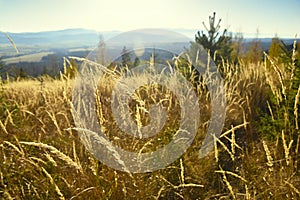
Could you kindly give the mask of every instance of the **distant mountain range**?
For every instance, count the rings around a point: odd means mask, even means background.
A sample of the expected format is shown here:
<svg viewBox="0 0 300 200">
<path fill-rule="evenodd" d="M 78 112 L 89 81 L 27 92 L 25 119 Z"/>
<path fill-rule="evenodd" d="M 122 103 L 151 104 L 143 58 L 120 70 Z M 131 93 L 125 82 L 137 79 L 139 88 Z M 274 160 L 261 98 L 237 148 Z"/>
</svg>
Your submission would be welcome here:
<svg viewBox="0 0 300 200">
<path fill-rule="evenodd" d="M 98 32 L 93 30 L 83 29 L 67 29 L 63 30 L 54 31 L 36 32 L 12 33 L 9 32 L 8 34 L 13 40 L 17 46 L 19 45 L 23 46 L 24 45 L 36 46 L 35 45 L 42 46 L 55 47 L 53 48 L 59 47 L 63 47 L 70 48 L 88 46 L 95 46 L 99 40 L 99 36 L 102 35 L 105 40 L 109 39 L 121 33 L 120 31 L 114 31 Z M 193 40 L 195 35 L 198 30 L 196 29 L 174 29 L 170 31 L 176 32 L 185 36 Z M 159 32 L 160 29 L 156 29 L 157 33 L 154 35 L 148 37 L 149 41 L 157 40 L 165 40 L 169 39 L 167 35 L 163 35 L 163 32 Z M 6 37 L 6 35 L 0 32 L 0 47 L 4 45 L 9 45 L 9 41 Z M 272 38 L 261 38 L 262 42 L 270 42 Z M 245 38 L 246 41 L 252 38 Z M 134 37 L 134 34 L 129 36 Z M 147 34 L 146 30 L 144 34 Z M 288 40 L 293 40 L 292 38 Z"/>
<path fill-rule="evenodd" d="M 13 33 L 7 33 L 13 40 L 17 46 L 25 46 L 23 45 L 38 46 L 52 48 L 56 48 L 60 47 L 61 48 L 65 47 L 66 48 L 70 48 L 88 46 L 92 46 L 96 44 L 99 39 L 100 33 L 92 30 L 80 29 L 68 29 L 64 30 L 39 32 Z M 7 39 L 5 34 L 0 34 L 0 45 L 9 45 L 9 40 Z M 120 32 L 114 31 L 109 32 L 103 32 L 102 35 L 106 38 L 108 38 L 118 34 Z"/>
<path fill-rule="evenodd" d="M 81 29 L 66 29 L 64 30 L 53 31 L 37 32 L 11 33 L 9 32 L 8 34 L 13 40 L 17 46 L 36 46 L 52 48 L 64 48 L 86 47 L 95 46 L 99 40 L 99 36 L 102 35 L 105 41 L 121 33 L 120 31 L 114 31 L 98 32 L 93 30 Z M 157 30 L 156 34 L 149 35 L 149 37 L 145 40 L 154 41 L 158 41 L 156 40 L 167 42 L 170 38 L 163 33 L 158 31 L 161 29 L 155 29 Z M 175 29 L 171 30 L 183 35 L 193 40 L 195 35 L 198 31 L 195 29 Z M 6 35 L 0 32 L 0 48 L 7 45 L 11 45 L 9 41 L 6 37 Z M 261 42 L 270 42 L 272 38 L 261 38 Z M 252 38 L 245 38 L 245 42 L 246 41 Z M 134 35 L 127 35 L 130 37 L 134 37 Z M 292 41 L 294 39 L 287 39 Z M 147 34 L 146 30 L 144 34 Z M 173 40 L 168 42 L 174 42 Z"/>
<path fill-rule="evenodd" d="M 105 42 L 110 41 L 109 39 L 114 37 L 115 44 L 108 44 L 111 46 L 116 45 L 125 46 L 135 45 L 130 43 L 130 41 L 134 41 L 138 43 L 140 39 L 145 43 L 150 42 L 153 46 L 153 41 L 157 44 L 164 44 L 163 47 L 167 47 L 178 48 L 183 46 L 188 47 L 189 40 L 192 41 L 197 31 L 196 29 L 174 29 L 170 32 L 159 29 L 154 29 L 149 32 L 149 30 L 145 31 L 125 33 L 123 34 L 119 31 L 114 31 L 98 32 L 93 30 L 81 29 L 67 29 L 65 30 L 38 32 L 14 33 L 7 33 L 12 40 L 13 40 L 20 52 L 18 55 L 5 34 L 0 32 L 0 57 L 7 61 L 10 63 L 17 62 L 17 59 L 13 59 L 13 57 L 28 56 L 34 54 L 42 55 L 43 52 L 58 52 L 67 51 L 71 52 L 78 51 L 89 51 L 97 46 L 101 35 Z M 272 38 L 260 38 L 264 49 L 268 49 L 271 42 Z M 288 44 L 292 43 L 294 39 L 282 39 Z M 248 43 L 253 40 L 250 38 L 245 38 L 243 42 Z M 179 33 L 179 34 L 172 33 L 172 31 Z M 36 56 L 30 56 L 31 59 Z"/>
</svg>

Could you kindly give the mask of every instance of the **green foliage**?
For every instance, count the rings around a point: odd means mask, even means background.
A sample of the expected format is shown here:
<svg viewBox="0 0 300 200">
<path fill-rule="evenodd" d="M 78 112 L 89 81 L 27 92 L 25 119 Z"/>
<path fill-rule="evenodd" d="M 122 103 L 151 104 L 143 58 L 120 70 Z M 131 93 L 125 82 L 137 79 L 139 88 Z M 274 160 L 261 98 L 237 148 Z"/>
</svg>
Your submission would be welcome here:
<svg viewBox="0 0 300 200">
<path fill-rule="evenodd" d="M 135 67 L 139 65 L 140 65 L 141 62 L 139 58 L 137 56 L 134 61 L 133 66 Z"/>
<path fill-rule="evenodd" d="M 263 55 L 263 53 L 261 45 L 261 41 L 257 38 L 253 40 L 250 45 L 250 48 L 247 54 L 247 59 L 248 63 L 256 63 L 256 64 L 261 61 L 262 61 Z"/>
<path fill-rule="evenodd" d="M 179 58 L 179 59 L 175 61 L 174 65 L 177 71 L 178 71 L 192 84 L 197 88 L 197 87 L 200 83 L 199 81 L 201 77 L 200 76 L 199 72 L 195 69 L 193 65 L 185 59 L 183 58 Z"/>
<path fill-rule="evenodd" d="M 268 53 L 270 57 L 275 58 L 279 58 L 283 52 L 282 51 L 282 44 L 278 37 L 276 35 L 273 39 L 272 37 L 272 41 L 270 46 L 269 51 Z"/>
<path fill-rule="evenodd" d="M 0 58 L 0 76 L 3 72 L 3 70 L 5 66 L 5 64 L 1 57 Z"/>
<path fill-rule="evenodd" d="M 2 83 L 2 79 L 5 74 L 5 62 L 3 61 L 1 55 L 0 58 L 0 79 Z"/>
<path fill-rule="evenodd" d="M 24 79 L 28 76 L 27 75 L 24 69 L 22 67 L 18 70 L 17 74 L 17 78 L 20 79 Z"/>
<path fill-rule="evenodd" d="M 210 51 L 210 55 L 214 56 L 215 58 L 215 62 L 220 63 L 223 57 L 226 60 L 231 60 L 230 56 L 232 51 L 232 38 L 231 36 L 227 34 L 227 29 L 224 29 L 224 30 L 221 35 L 219 31 L 221 26 L 220 27 L 221 20 L 220 18 L 216 25 L 216 14 L 214 11 L 213 16 L 209 16 L 209 28 L 205 25 L 204 21 L 203 24 L 207 32 L 207 34 L 206 34 L 202 31 L 198 31 L 196 36 L 195 34 L 195 43 L 202 45 L 205 49 Z M 194 45 L 194 43 L 191 44 Z"/>
<path fill-rule="evenodd" d="M 121 55 L 122 61 L 122 66 L 125 67 L 130 67 L 131 65 L 131 58 L 130 54 L 124 45 Z"/>
<path fill-rule="evenodd" d="M 66 70 L 65 72 L 64 72 L 67 77 L 71 79 L 74 79 L 76 76 L 78 72 L 78 65 L 74 59 L 70 59 L 69 62 L 69 67 L 66 67 L 65 71 Z"/>
<path fill-rule="evenodd" d="M 272 40 L 270 47 L 268 51 L 268 55 L 272 58 L 273 58 L 276 63 L 278 63 L 283 64 L 288 71 L 292 70 L 291 69 L 290 67 L 293 65 L 295 65 L 299 66 L 299 54 L 297 54 L 293 55 L 293 51 L 297 51 L 297 47 L 294 48 L 293 45 L 287 45 L 281 40 L 276 36 L 275 36 Z M 267 62 L 268 66 L 272 65 L 271 64 L 271 63 L 268 59 Z M 290 64 L 293 63 L 292 65 Z"/>
<path fill-rule="evenodd" d="M 243 42 L 243 34 L 241 33 L 237 33 L 234 37 L 233 41 L 232 42 L 232 46 L 231 59 L 234 64 L 238 64 L 239 58 L 240 60 L 243 56 L 244 51 Z"/>
<path fill-rule="evenodd" d="M 297 57 L 299 53 L 296 49 L 296 43 L 294 43 L 294 49 L 293 47 L 291 58 L 287 60 L 287 53 L 284 52 L 289 52 L 284 43 L 275 38 L 272 43 L 269 53 L 267 57 L 269 63 L 267 66 L 268 70 L 273 70 L 273 79 L 270 85 L 273 89 L 271 94 L 270 92 L 269 113 L 265 114 L 261 117 L 260 131 L 264 137 L 273 140 L 280 136 L 283 132 L 288 134 L 290 138 L 296 138 L 299 133 L 299 122 L 297 118 L 300 114 L 298 107 L 299 107 L 300 75 L 300 66 L 298 63 Z M 278 56 L 276 57 L 272 57 L 269 55 Z M 290 64 L 285 62 L 290 61 Z"/>
</svg>

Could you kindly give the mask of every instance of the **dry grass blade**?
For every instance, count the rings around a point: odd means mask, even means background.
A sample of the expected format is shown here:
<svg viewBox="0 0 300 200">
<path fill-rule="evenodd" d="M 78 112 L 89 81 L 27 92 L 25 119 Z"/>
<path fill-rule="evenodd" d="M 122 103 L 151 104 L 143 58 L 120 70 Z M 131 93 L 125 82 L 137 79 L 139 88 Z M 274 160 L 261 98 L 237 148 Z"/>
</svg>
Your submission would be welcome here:
<svg viewBox="0 0 300 200">
<path fill-rule="evenodd" d="M 299 130 L 299 127 L 298 116 L 299 118 L 298 113 L 298 107 L 300 95 L 300 85 L 299 85 L 297 93 L 295 97 L 294 110 L 295 122 L 296 130 Z"/>
<path fill-rule="evenodd" d="M 192 183 L 187 183 L 185 184 L 181 184 L 177 186 L 172 187 L 175 189 L 183 188 L 192 187 L 198 187 L 202 188 L 205 186 L 203 185 Z"/>
<path fill-rule="evenodd" d="M 184 172 L 184 168 L 182 159 L 180 159 L 180 166 L 181 172 L 180 170 L 181 179 L 181 183 L 184 184 L 185 184 Z"/>
<path fill-rule="evenodd" d="M 0 120 L 0 125 L 1 129 L 5 132 L 4 133 L 8 134 L 8 132 L 5 125 L 3 123 L 1 119 Z"/>
<path fill-rule="evenodd" d="M 82 167 L 80 161 L 80 160 L 77 155 L 76 150 L 76 146 L 74 140 L 73 143 L 73 153 L 74 161 L 76 162 L 80 169 L 82 169 Z"/>
<path fill-rule="evenodd" d="M 54 147 L 43 143 L 30 142 L 26 142 L 22 141 L 19 143 L 22 144 L 27 145 L 34 146 L 50 150 L 50 152 L 54 154 L 59 158 L 64 161 L 69 165 L 72 166 L 81 172 L 82 172 L 82 168 L 68 156 L 63 153 Z"/>
<path fill-rule="evenodd" d="M 52 163 L 52 165 L 56 167 L 57 166 L 58 166 L 56 162 L 50 154 L 46 153 L 44 154 L 46 158 L 47 158 L 50 163 Z"/>
<path fill-rule="evenodd" d="M 251 196 L 249 192 L 249 188 L 248 188 L 247 184 L 245 184 L 246 198 L 246 200 L 251 200 Z"/>
<path fill-rule="evenodd" d="M 231 145 L 231 150 L 234 155 L 235 153 L 235 147 L 236 143 L 235 138 L 235 133 L 233 127 L 234 126 L 230 126 L 233 128 L 231 128 L 232 130 Z"/>
<path fill-rule="evenodd" d="M 22 149 L 20 149 L 15 145 L 8 141 L 4 141 L 4 144 L 6 144 L 11 147 L 17 152 L 24 157 L 25 155 Z"/>
<path fill-rule="evenodd" d="M 295 74 L 296 64 L 295 66 L 296 55 L 297 51 L 296 53 L 297 43 L 296 37 L 297 39 L 297 35 L 296 33 L 295 38 L 293 45 L 292 55 L 292 59 L 291 68 L 292 66 L 290 79 L 291 81 L 290 85 L 290 89 L 292 88 L 294 76 L 295 75 L 294 72 Z"/>
<path fill-rule="evenodd" d="M 64 200 L 65 199 L 59 188 L 54 181 L 52 177 L 47 171 L 47 170 L 42 167 L 41 168 L 43 172 L 47 177 L 52 185 L 54 186 L 55 190 L 58 195 L 60 200 Z"/>
<path fill-rule="evenodd" d="M 94 62 L 85 58 L 82 58 L 74 56 L 69 56 L 68 58 L 76 60 L 80 62 L 85 62 L 83 63 L 89 64 L 93 66 L 101 68 L 98 70 L 103 70 L 104 72 L 109 74 L 111 75 L 115 75 L 115 73 L 104 66 L 96 62 Z"/>
<path fill-rule="evenodd" d="M 282 140 L 284 149 L 285 157 L 287 165 L 291 164 L 290 163 L 290 158 L 291 160 L 290 155 L 290 153 L 289 153 L 291 146 L 293 142 L 293 141 L 292 139 L 287 147 L 287 144 L 286 143 L 284 131 L 282 129 Z"/>
<path fill-rule="evenodd" d="M 231 156 L 232 160 L 234 160 L 235 148 L 236 147 L 241 150 L 244 150 L 236 143 L 235 136 L 235 130 L 239 129 L 240 128 L 245 128 L 249 123 L 244 120 L 244 123 L 236 126 L 234 128 L 232 125 L 231 129 L 222 134 L 221 134 L 220 138 L 224 137 L 225 138 L 229 141 L 231 142 L 231 150 L 233 151 L 230 151 L 227 147 L 219 138 L 215 138 L 224 148 L 229 154 Z M 218 160 L 217 158 L 218 152 L 217 154 L 216 144 L 215 145 L 215 154 L 216 160 Z M 230 138 L 226 136 L 230 133 L 232 133 L 231 138 Z M 216 141 L 214 142 L 216 143 Z"/>
<path fill-rule="evenodd" d="M 124 171 L 127 172 L 133 179 L 133 177 L 130 171 L 123 160 L 122 160 L 120 155 L 118 151 L 116 150 L 114 145 L 113 145 L 103 137 L 94 132 L 87 129 L 81 128 L 73 128 L 73 129 L 82 133 L 82 138 L 81 136 L 82 141 L 91 152 L 93 152 L 93 150 L 90 146 L 90 141 L 91 139 L 101 144 L 105 144 L 104 145 L 112 154 L 118 163 L 122 166 Z"/>
<path fill-rule="evenodd" d="M 6 33 L 5 34 L 7 38 L 10 42 L 14 48 L 17 54 L 19 54 L 19 51 L 16 45 L 13 40 L 9 35 L 10 34 Z"/>
<path fill-rule="evenodd" d="M 156 196 L 154 196 L 155 200 L 159 200 L 161 194 L 165 189 L 165 188 L 163 185 L 158 192 Z"/>
<path fill-rule="evenodd" d="M 226 173 L 221 167 L 220 173 L 224 174 L 223 175 L 223 180 L 225 183 L 230 193 L 234 200 L 235 198 L 236 200 L 236 197 L 234 193 L 233 189 L 230 183 L 227 179 L 226 174 Z"/>
<path fill-rule="evenodd" d="M 47 164 L 45 161 L 37 157 L 28 157 L 30 161 L 36 161 L 41 163 L 45 165 Z M 37 166 L 39 165 L 34 165 Z M 27 160 L 28 162 L 28 159 Z"/>
<path fill-rule="evenodd" d="M 99 90 L 97 88 L 96 93 L 96 100 L 97 110 L 96 108 L 98 118 L 100 125 L 101 131 L 104 132 L 106 131 L 106 129 L 104 125 L 104 124 L 106 121 L 106 119 L 104 118 L 102 105 L 101 100 L 101 95 Z"/>
<path fill-rule="evenodd" d="M 182 182 L 178 185 L 175 185 L 170 182 L 167 180 L 162 176 L 161 177 L 162 181 L 163 180 L 171 186 L 172 188 L 177 189 L 191 187 L 201 187 L 201 188 L 205 186 L 203 185 L 192 183 L 185 183 L 184 172 L 184 168 L 183 163 L 181 158 L 180 160 L 180 182 Z"/>
<path fill-rule="evenodd" d="M 88 188 L 87 188 L 83 190 L 74 196 L 70 198 L 70 200 L 74 199 L 83 194 L 86 192 L 87 192 L 91 190 L 96 189 L 95 187 L 90 187 Z"/>
<path fill-rule="evenodd" d="M 219 155 L 217 145 L 217 141 L 215 137 L 214 138 L 214 153 L 217 164 L 219 160 Z"/>
<path fill-rule="evenodd" d="M 53 122 L 55 126 L 56 127 L 59 134 L 60 135 L 62 135 L 62 133 L 60 128 L 57 122 L 56 117 L 54 113 L 51 113 L 47 111 L 46 112 L 49 116 Z"/>
<path fill-rule="evenodd" d="M 271 116 L 273 123 L 275 120 L 274 115 L 270 104 L 268 100 L 267 102 L 267 105 Z"/>
<path fill-rule="evenodd" d="M 288 186 L 289 184 L 289 188 L 290 186 L 299 196 L 300 194 L 300 193 L 299 189 L 298 189 L 290 183 L 286 181 L 284 181 Z"/>
<path fill-rule="evenodd" d="M 240 124 L 234 127 L 233 127 L 229 130 L 225 132 L 220 135 L 220 138 L 226 136 L 228 134 L 232 133 L 232 131 L 234 131 L 240 128 L 242 128 L 249 124 L 248 122 L 244 122 L 243 124 Z"/>
<path fill-rule="evenodd" d="M 277 103 L 278 104 L 282 101 L 282 97 L 283 96 L 279 95 L 279 93 L 278 89 L 274 82 L 274 80 L 269 71 L 268 69 L 267 71 L 267 64 L 264 65 L 264 71 L 265 69 L 264 73 L 266 74 L 266 81 L 270 87 L 271 90 L 274 96 L 276 97 Z"/>
<path fill-rule="evenodd" d="M 8 191 L 4 191 L 4 198 L 8 200 L 14 200 L 14 198 L 10 195 Z"/>
<path fill-rule="evenodd" d="M 263 141 L 263 145 L 267 158 L 267 166 L 268 166 L 270 171 L 273 171 L 273 159 L 271 155 L 270 151 L 265 141 Z"/>
<path fill-rule="evenodd" d="M 223 175 L 223 173 L 234 176 L 235 177 L 245 182 L 246 184 L 247 182 L 247 180 L 239 175 L 235 173 L 228 171 L 220 170 L 214 171 L 217 173 L 222 173 Z"/>
<path fill-rule="evenodd" d="M 7 109 L 6 110 L 7 116 L 4 124 L 5 128 L 7 126 L 8 122 L 14 126 L 16 126 L 14 122 L 12 117 L 12 113 Z"/>
<path fill-rule="evenodd" d="M 214 135 L 214 140 L 216 140 L 220 145 L 221 143 L 221 145 L 227 152 L 230 156 L 233 162 L 235 159 L 234 155 L 223 142 Z"/>
<path fill-rule="evenodd" d="M 284 84 L 284 83 L 283 79 L 284 80 L 282 71 L 280 69 L 276 64 L 272 58 L 265 52 L 264 53 L 267 58 L 271 63 L 271 65 L 276 73 L 277 73 L 280 83 L 282 87 L 282 93 L 285 97 L 286 99 L 286 88 Z"/>
</svg>

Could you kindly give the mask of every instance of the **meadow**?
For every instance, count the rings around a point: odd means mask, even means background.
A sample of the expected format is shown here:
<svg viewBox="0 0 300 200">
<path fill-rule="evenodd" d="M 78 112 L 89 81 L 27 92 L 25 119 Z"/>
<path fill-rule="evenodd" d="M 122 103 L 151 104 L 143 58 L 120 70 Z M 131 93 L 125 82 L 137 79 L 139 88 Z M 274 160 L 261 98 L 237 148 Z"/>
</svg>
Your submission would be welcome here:
<svg viewBox="0 0 300 200">
<path fill-rule="evenodd" d="M 60 77 L 55 79 L 45 76 L 34 79 L 6 80 L 1 84 L 0 103 L 0 199 L 7 199 L 300 199 L 299 145 L 300 141 L 299 128 L 299 104 L 300 92 L 298 68 L 295 64 L 296 44 L 288 64 L 280 62 L 280 59 L 269 57 L 266 53 L 263 61 L 249 63 L 242 60 L 237 64 L 225 62 L 220 64 L 222 71 L 227 102 L 225 124 L 220 138 L 214 141 L 214 150 L 203 158 L 199 158 L 199 152 L 210 117 L 210 97 L 201 84 L 195 84 L 194 90 L 198 96 L 201 113 L 200 125 L 196 136 L 192 144 L 182 156 L 164 169 L 146 173 L 128 173 L 115 170 L 98 161 L 85 147 L 81 141 L 71 113 L 74 81 L 67 73 L 61 73 Z M 149 141 L 138 142 L 137 140 L 120 135 L 113 119 L 110 107 L 111 95 L 115 82 L 123 73 L 113 68 L 108 75 L 99 80 L 97 97 L 98 123 L 102 125 L 106 134 L 117 146 L 133 151 L 143 148 L 149 151 L 168 143 L 178 127 L 180 108 L 174 95 L 164 87 L 154 86 L 145 86 L 136 91 L 131 104 L 132 117 L 140 124 L 148 124 L 149 116 L 146 111 L 150 104 L 156 103 L 163 99 L 170 99 L 162 103 L 168 111 L 167 124 L 159 135 L 160 140 L 156 140 L 149 145 Z M 73 67 L 66 64 L 65 68 Z M 194 79 L 188 80 L 193 83 Z"/>
<path fill-rule="evenodd" d="M 53 53 L 54 52 L 39 52 L 41 53 L 37 53 L 26 55 L 20 56 L 18 57 L 8 58 L 4 60 L 6 63 L 7 64 L 22 62 L 40 62 L 44 56 L 46 56 Z"/>
</svg>

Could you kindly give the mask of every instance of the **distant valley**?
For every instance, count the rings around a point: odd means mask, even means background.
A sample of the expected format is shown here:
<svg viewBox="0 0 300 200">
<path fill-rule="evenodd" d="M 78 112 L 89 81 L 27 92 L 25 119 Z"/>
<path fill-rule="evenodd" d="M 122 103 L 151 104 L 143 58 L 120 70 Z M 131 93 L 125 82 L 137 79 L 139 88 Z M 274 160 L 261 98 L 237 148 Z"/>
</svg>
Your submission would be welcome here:
<svg viewBox="0 0 300 200">
<path fill-rule="evenodd" d="M 111 40 L 108 39 L 115 37 L 114 41 L 117 44 L 109 44 L 110 47 L 115 46 L 116 48 L 110 49 L 112 55 L 119 56 L 124 45 L 129 48 L 134 48 L 135 44 L 126 43 L 126 42 L 135 40 L 136 34 L 128 34 L 128 38 L 126 38 L 126 34 L 118 40 L 118 35 L 122 32 L 118 31 L 97 32 L 93 30 L 81 29 L 66 29 L 66 30 L 26 33 L 0 33 L 0 56 L 6 65 L 6 69 L 1 69 L 6 72 L 10 72 L 21 67 L 31 76 L 38 76 L 47 68 L 51 71 L 54 66 L 56 68 L 53 73 L 60 69 L 63 57 L 71 56 L 86 57 L 97 45 L 102 38 L 106 42 Z M 197 30 L 187 29 L 179 29 L 173 30 L 186 36 L 182 37 L 178 37 L 175 35 L 167 35 L 158 29 L 150 35 L 147 31 L 138 33 L 139 38 L 142 34 L 144 45 L 150 44 L 155 46 L 158 48 L 167 49 L 171 51 L 176 51 L 189 47 L 189 41 L 192 41 L 194 36 L 197 32 Z M 260 38 L 261 43 L 264 50 L 268 50 L 271 42 L 272 38 Z M 244 38 L 245 47 L 247 48 L 252 40 L 251 38 Z M 282 39 L 287 44 L 293 44 L 293 39 Z M 12 39 L 19 52 L 18 54 L 16 50 L 9 39 L 8 36 Z M 154 45 L 153 41 L 157 42 Z"/>
</svg>

